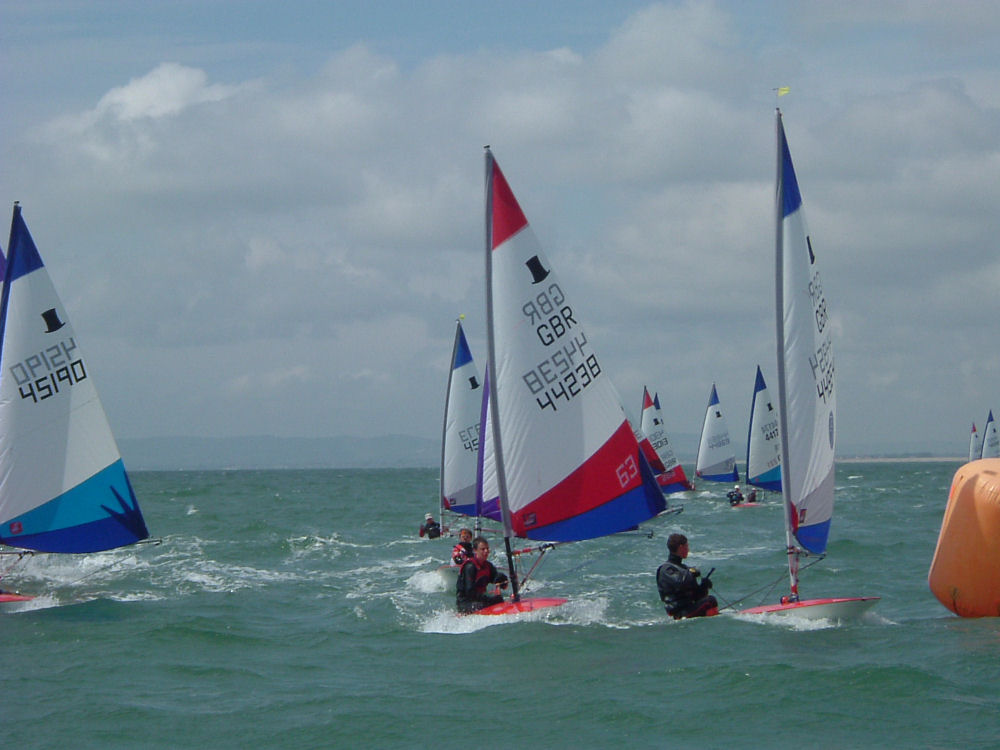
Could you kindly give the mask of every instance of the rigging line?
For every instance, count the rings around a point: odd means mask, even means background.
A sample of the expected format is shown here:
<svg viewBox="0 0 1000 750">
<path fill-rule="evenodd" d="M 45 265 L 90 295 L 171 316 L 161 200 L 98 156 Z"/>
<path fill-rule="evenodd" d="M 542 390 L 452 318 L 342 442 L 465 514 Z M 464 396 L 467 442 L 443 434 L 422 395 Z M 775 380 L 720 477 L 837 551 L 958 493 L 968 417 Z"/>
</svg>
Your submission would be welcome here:
<svg viewBox="0 0 1000 750">
<path fill-rule="evenodd" d="M 13 556 L 16 555 L 16 558 L 13 562 L 0 572 L 0 579 L 1 579 L 16 568 L 23 560 L 24 556 L 32 556 L 36 553 L 32 550 L 8 551 L 1 551 L 0 554 Z"/>
</svg>

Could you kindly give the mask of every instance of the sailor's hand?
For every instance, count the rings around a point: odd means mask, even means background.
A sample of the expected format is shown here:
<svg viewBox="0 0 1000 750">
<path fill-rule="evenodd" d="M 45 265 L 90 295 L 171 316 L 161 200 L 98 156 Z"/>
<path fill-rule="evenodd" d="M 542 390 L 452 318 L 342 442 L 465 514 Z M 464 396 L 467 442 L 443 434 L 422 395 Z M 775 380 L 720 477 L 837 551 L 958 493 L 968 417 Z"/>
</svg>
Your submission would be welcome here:
<svg viewBox="0 0 1000 750">
<path fill-rule="evenodd" d="M 694 567 L 691 567 L 688 569 L 691 574 L 696 578 L 700 576 L 700 570 Z"/>
</svg>

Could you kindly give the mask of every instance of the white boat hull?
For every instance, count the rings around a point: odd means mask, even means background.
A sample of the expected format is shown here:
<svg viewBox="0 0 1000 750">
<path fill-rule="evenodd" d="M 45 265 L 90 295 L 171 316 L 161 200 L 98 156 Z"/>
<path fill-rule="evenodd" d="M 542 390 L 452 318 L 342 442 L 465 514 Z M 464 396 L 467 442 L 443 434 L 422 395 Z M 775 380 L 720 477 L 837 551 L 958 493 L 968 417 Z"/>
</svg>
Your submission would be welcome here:
<svg viewBox="0 0 1000 750">
<path fill-rule="evenodd" d="M 844 620 L 857 619 L 879 601 L 880 597 L 853 597 L 851 598 L 832 598 L 816 599 L 760 606 L 742 610 L 739 614 L 746 615 L 775 615 L 811 619 Z"/>
</svg>

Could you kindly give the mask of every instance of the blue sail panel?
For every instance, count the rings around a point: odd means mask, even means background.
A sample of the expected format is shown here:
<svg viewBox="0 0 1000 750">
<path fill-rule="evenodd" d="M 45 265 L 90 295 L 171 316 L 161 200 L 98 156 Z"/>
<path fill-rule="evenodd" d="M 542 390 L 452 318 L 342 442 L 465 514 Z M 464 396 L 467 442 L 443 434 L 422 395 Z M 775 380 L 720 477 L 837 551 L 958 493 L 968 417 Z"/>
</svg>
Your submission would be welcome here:
<svg viewBox="0 0 1000 750">
<path fill-rule="evenodd" d="M 830 531 L 831 519 L 827 520 L 817 524 L 806 526 L 800 526 L 795 533 L 795 537 L 804 549 L 813 554 L 821 554 L 825 552 Z"/>
<path fill-rule="evenodd" d="M 138 503 L 122 462 L 119 460 L 94 476 L 50 501 L 5 523 L 0 532 L 0 543 L 44 552 L 79 553 L 102 551 L 128 545 L 149 537 Z"/>
</svg>

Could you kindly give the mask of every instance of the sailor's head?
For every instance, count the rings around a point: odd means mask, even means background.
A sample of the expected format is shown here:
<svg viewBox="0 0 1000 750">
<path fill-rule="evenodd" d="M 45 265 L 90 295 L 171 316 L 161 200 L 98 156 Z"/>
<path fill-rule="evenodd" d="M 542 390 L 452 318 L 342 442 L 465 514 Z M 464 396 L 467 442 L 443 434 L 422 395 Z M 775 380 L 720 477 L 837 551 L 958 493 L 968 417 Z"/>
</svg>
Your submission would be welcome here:
<svg viewBox="0 0 1000 750">
<path fill-rule="evenodd" d="M 459 533 L 460 541 L 465 542 L 471 542 L 472 538 L 472 533 L 470 529 L 466 528 L 462 528 Z"/>
<path fill-rule="evenodd" d="M 688 544 L 688 539 L 684 534 L 678 533 L 673 533 L 668 538 L 667 543 L 668 549 L 671 554 L 678 554 L 681 547 L 686 547 Z"/>
<path fill-rule="evenodd" d="M 738 490 L 740 489 L 740 485 L 738 484 L 734 486 L 734 489 Z"/>
<path fill-rule="evenodd" d="M 431 513 L 427 513 L 426 515 L 425 513 L 425 520 L 433 520 L 433 516 Z"/>
</svg>

